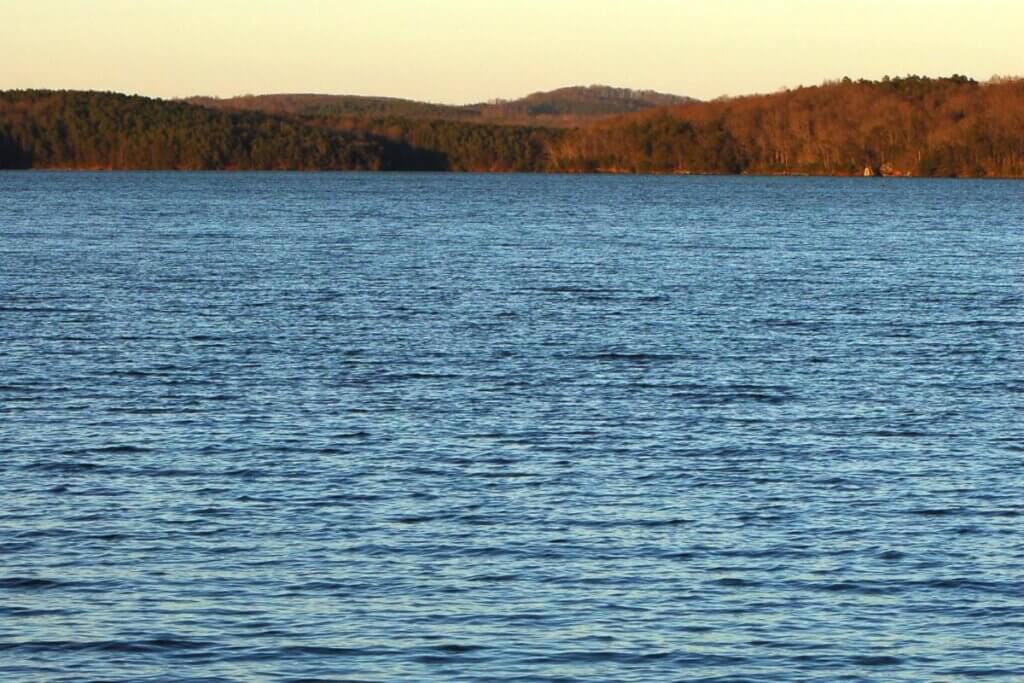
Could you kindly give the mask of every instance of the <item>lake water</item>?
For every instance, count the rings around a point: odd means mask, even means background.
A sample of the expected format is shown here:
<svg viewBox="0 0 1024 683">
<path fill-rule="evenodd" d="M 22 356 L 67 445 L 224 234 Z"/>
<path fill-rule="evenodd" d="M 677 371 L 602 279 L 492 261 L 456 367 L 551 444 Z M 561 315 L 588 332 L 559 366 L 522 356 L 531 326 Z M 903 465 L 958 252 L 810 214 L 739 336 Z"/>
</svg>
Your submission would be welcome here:
<svg viewBox="0 0 1024 683">
<path fill-rule="evenodd" d="M 1024 184 L 1016 182 L 769 178 L 304 174 L 6 174 L 0 175 L 0 679 L 7 681 L 721 681 L 1024 681 Z"/>
</svg>

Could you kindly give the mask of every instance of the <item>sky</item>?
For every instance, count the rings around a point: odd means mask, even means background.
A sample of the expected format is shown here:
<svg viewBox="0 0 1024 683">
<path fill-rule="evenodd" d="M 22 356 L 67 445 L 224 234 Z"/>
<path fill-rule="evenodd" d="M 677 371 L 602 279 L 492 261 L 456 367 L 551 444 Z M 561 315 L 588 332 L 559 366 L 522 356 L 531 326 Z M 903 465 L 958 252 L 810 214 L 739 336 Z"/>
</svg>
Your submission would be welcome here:
<svg viewBox="0 0 1024 683">
<path fill-rule="evenodd" d="M 912 73 L 935 76 L 962 73 L 983 80 L 995 74 L 1024 74 L 1024 0 L 497 0 L 0 0 L 0 88 L 101 89 L 163 97 L 299 92 L 396 96 L 436 102 L 465 103 L 518 96 L 568 85 L 603 84 L 668 92 L 706 99 L 808 85 L 843 76 L 871 78 Z"/>
</svg>

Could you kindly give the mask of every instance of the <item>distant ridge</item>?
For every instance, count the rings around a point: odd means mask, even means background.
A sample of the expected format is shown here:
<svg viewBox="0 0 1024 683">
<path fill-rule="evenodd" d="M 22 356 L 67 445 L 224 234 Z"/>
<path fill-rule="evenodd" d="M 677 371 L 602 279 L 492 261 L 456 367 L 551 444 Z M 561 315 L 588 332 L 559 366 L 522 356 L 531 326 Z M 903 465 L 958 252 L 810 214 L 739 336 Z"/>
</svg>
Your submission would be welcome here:
<svg viewBox="0 0 1024 683">
<path fill-rule="evenodd" d="M 492 118 L 519 121 L 526 119 L 589 119 L 633 113 L 659 107 L 696 102 L 694 98 L 645 90 L 637 90 L 600 85 L 567 87 L 545 92 L 537 92 L 517 100 L 495 102 L 487 105 L 484 115 Z"/>
<path fill-rule="evenodd" d="M 459 120 L 477 117 L 481 113 L 478 105 L 450 105 L 430 103 L 400 98 L 371 96 L 288 93 L 279 94 L 245 95 L 227 98 L 205 97 L 192 97 L 184 100 L 191 104 L 229 111 L 256 111 L 273 114 L 282 114 L 296 116 L 355 116 L 454 119 Z"/>
<path fill-rule="evenodd" d="M 223 110 L 250 111 L 308 117 L 324 116 L 389 117 L 564 126 L 568 126 L 604 117 L 622 115 L 660 107 L 696 102 L 694 98 L 645 90 L 638 90 L 600 85 L 565 87 L 550 91 L 535 92 L 522 98 L 461 105 L 451 105 L 423 102 L 400 98 L 348 95 L 306 94 L 290 93 L 242 96 L 227 98 L 193 97 L 185 100 L 190 103 Z"/>
</svg>

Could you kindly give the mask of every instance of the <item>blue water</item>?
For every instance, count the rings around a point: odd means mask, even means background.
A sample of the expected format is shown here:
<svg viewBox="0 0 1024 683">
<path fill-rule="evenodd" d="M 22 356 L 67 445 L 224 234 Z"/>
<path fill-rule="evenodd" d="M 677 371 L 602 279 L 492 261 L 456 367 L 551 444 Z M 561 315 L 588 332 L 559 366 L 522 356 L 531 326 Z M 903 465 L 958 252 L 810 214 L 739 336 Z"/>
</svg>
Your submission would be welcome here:
<svg viewBox="0 0 1024 683">
<path fill-rule="evenodd" d="M 1024 681 L 1024 183 L 1004 182 L 805 179 L 323 174 L 9 174 L 0 175 L 0 681 L 724 681 Z"/>
</svg>

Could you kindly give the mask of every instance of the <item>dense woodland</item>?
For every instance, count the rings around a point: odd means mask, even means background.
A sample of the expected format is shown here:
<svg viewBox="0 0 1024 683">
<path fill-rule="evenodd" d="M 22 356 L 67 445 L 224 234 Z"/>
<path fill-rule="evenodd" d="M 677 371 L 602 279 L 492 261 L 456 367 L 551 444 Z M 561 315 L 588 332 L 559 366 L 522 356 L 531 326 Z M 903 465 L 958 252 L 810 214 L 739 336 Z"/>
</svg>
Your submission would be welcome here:
<svg viewBox="0 0 1024 683">
<path fill-rule="evenodd" d="M 658 110 L 577 129 L 557 140 L 549 150 L 549 166 L 555 170 L 684 173 L 743 173 L 843 175 L 870 172 L 891 175 L 940 176 L 1024 176 L 1024 79 L 996 79 L 983 85 L 960 75 L 938 80 L 913 76 L 879 81 L 843 81 L 766 95 L 721 100 Z"/>
<path fill-rule="evenodd" d="M 109 93 L 79 92 L 14 91 L 0 93 L 0 168 L 115 169 L 317 169 L 336 170 L 384 168 L 385 154 L 382 143 L 254 113 L 224 113 L 191 105 Z"/>
<path fill-rule="evenodd" d="M 316 126 L 349 134 L 384 141 L 392 151 L 406 154 L 405 158 L 392 158 L 388 160 L 391 166 L 415 170 L 439 170 L 493 172 L 542 172 L 548 170 L 549 149 L 565 134 L 562 130 L 534 127 L 492 124 L 467 124 L 462 122 L 442 120 L 416 120 L 397 118 L 370 119 L 326 117 L 310 120 Z"/>
<path fill-rule="evenodd" d="M 982 84 L 960 75 L 936 80 L 912 76 L 871 81 L 841 81 L 765 95 L 663 105 L 658 94 L 599 88 L 567 89 L 510 103 L 487 104 L 493 120 L 476 113 L 451 114 L 443 106 L 371 97 L 357 105 L 326 96 L 274 96 L 228 105 L 158 100 L 95 92 L 12 91 L 0 93 L 0 168 L 429 170 L 665 173 L 864 174 L 929 176 L 1024 177 L 1024 79 L 996 79 Z M 574 125 L 540 125 L 543 116 L 558 116 L 565 97 L 569 98 Z M 602 97 L 614 109 L 631 113 L 600 117 Z M 637 102 L 635 110 L 621 103 L 632 98 Z"/>
</svg>

